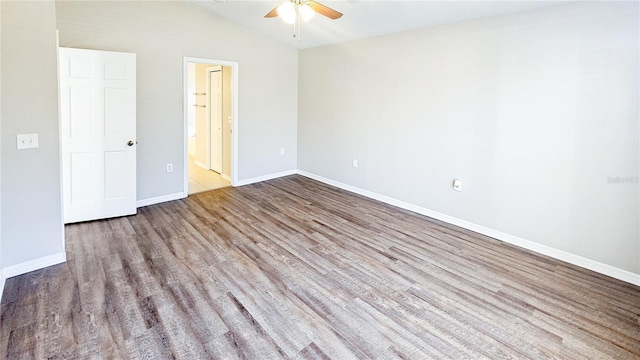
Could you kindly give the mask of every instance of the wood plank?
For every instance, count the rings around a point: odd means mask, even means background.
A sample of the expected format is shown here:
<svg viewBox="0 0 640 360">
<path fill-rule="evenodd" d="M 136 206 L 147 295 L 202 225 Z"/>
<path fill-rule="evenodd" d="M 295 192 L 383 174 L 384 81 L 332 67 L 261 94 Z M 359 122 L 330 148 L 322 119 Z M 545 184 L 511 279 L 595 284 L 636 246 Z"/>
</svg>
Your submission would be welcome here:
<svg viewBox="0 0 640 360">
<path fill-rule="evenodd" d="M 68 262 L 7 280 L 0 310 L 0 358 L 261 359 L 422 359 L 427 358 L 486 359 L 509 358 L 548 359 L 640 359 L 640 287 L 629 284 L 507 244 L 480 234 L 355 195 L 300 176 L 291 176 L 238 188 L 222 188 L 180 200 L 141 208 L 136 216 L 68 225 L 66 231 Z"/>
</svg>

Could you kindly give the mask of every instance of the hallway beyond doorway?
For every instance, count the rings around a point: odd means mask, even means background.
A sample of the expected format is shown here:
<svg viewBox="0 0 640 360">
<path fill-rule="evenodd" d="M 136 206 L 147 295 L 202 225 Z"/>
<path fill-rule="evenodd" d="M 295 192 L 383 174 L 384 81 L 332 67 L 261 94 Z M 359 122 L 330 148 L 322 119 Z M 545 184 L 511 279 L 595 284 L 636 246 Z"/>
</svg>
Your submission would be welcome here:
<svg viewBox="0 0 640 360">
<path fill-rule="evenodd" d="M 188 183 L 188 194 L 190 195 L 201 192 L 208 191 L 229 186 L 231 185 L 230 181 L 225 179 L 219 174 L 213 171 L 204 169 L 196 165 L 195 164 L 194 156 L 188 156 L 188 172 L 189 176 Z"/>
<path fill-rule="evenodd" d="M 230 61 L 188 57 L 184 57 L 184 151 L 186 165 L 184 169 L 184 196 L 195 193 L 233 185 L 238 181 L 237 176 L 238 159 L 234 154 L 238 154 L 238 120 L 236 116 L 238 109 L 238 63 Z M 212 83 L 217 86 L 221 86 L 221 92 L 212 91 Z M 213 123 L 211 113 L 214 109 L 218 116 Z M 218 108 L 222 110 L 220 115 Z"/>
</svg>

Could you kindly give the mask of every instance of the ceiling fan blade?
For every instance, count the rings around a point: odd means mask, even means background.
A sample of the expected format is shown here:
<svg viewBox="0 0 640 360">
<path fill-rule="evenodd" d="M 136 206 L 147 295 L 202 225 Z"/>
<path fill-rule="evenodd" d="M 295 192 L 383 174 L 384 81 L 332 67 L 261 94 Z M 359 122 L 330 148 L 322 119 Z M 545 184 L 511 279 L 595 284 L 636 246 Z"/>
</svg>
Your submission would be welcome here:
<svg viewBox="0 0 640 360">
<path fill-rule="evenodd" d="M 343 14 L 317 2 L 312 0 L 308 0 L 306 3 L 310 8 L 316 12 L 329 18 L 334 20 L 339 18 L 343 16 Z"/>
<path fill-rule="evenodd" d="M 273 9 L 263 17 L 267 18 L 271 18 L 279 16 L 278 15 L 278 7 L 277 7 Z"/>
</svg>

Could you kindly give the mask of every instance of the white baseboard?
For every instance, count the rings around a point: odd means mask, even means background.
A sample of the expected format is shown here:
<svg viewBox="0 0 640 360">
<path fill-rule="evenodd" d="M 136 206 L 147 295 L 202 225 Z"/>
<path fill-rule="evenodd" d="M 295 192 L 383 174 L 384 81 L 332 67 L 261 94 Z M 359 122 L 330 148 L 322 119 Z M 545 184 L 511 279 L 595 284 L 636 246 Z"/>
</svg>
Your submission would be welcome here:
<svg viewBox="0 0 640 360">
<path fill-rule="evenodd" d="M 225 174 L 221 174 L 221 177 L 226 180 L 229 181 L 231 181 L 231 177 L 229 175 Z"/>
<path fill-rule="evenodd" d="M 2 275 L 3 279 L 11 278 L 11 277 L 23 274 L 50 266 L 66 262 L 66 252 L 61 252 L 55 254 L 39 258 L 18 264 L 6 267 L 2 269 Z"/>
<path fill-rule="evenodd" d="M 492 229 L 409 203 L 336 181 L 311 173 L 299 169 L 297 173 L 303 176 L 370 198 L 420 214 L 488 236 L 547 256 L 606 275 L 632 284 L 640 286 L 640 275 L 606 264 L 561 250 Z"/>
<path fill-rule="evenodd" d="M 66 252 L 62 252 L 56 254 L 50 255 L 7 267 L 0 270 L 0 301 L 1 301 L 6 279 L 50 266 L 66 262 Z"/>
<path fill-rule="evenodd" d="M 209 170 L 210 170 L 210 167 L 205 164 L 200 162 L 196 160 L 194 160 L 194 164 L 204 169 Z"/>
<path fill-rule="evenodd" d="M 136 207 L 142 207 L 160 203 L 170 201 L 186 198 L 188 195 L 182 192 L 178 192 L 180 193 L 175 193 L 146 199 L 138 200 L 136 203 Z"/>
<path fill-rule="evenodd" d="M 287 171 L 279 172 L 256 177 L 242 180 L 240 180 L 233 186 L 242 186 L 273 179 L 286 176 L 297 174 L 299 172 L 296 170 L 289 170 Z"/>
</svg>

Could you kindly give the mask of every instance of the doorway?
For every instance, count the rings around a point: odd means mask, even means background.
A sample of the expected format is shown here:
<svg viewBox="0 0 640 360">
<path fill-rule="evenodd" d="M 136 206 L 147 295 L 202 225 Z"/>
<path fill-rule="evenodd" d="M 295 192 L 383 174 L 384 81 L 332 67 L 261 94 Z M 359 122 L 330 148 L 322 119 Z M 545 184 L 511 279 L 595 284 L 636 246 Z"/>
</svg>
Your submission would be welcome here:
<svg viewBox="0 0 640 360">
<path fill-rule="evenodd" d="M 233 185 L 236 183 L 237 153 L 237 78 L 238 64 L 234 62 L 206 59 L 184 57 L 185 82 L 184 97 L 185 110 L 185 159 L 186 163 L 184 191 L 187 195 Z"/>
</svg>

